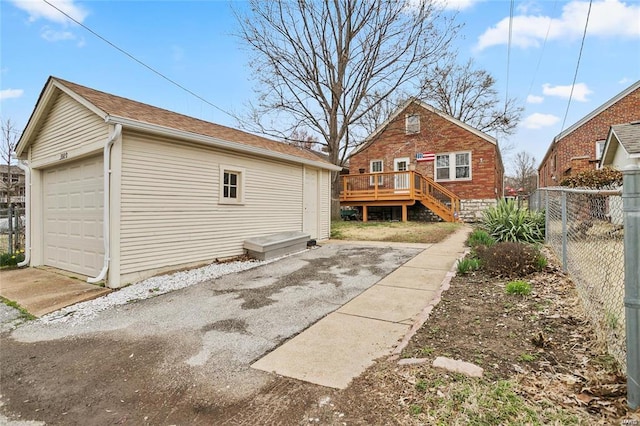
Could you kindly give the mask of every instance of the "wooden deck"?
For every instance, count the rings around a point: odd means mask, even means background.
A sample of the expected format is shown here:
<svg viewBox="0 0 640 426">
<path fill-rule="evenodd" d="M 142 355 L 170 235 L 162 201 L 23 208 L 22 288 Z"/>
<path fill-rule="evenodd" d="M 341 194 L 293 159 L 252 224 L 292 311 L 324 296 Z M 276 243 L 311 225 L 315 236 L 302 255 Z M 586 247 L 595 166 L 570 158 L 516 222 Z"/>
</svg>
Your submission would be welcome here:
<svg viewBox="0 0 640 426">
<path fill-rule="evenodd" d="M 424 176 L 414 171 L 369 173 L 354 175 L 343 175 L 340 196 L 341 205 L 359 207 L 363 209 L 363 221 L 367 220 L 367 208 L 373 206 L 402 206 L 402 220 L 407 222 L 407 207 L 419 202 L 447 222 L 454 222 L 459 221 L 460 201 L 456 195 L 430 178 Z"/>
</svg>

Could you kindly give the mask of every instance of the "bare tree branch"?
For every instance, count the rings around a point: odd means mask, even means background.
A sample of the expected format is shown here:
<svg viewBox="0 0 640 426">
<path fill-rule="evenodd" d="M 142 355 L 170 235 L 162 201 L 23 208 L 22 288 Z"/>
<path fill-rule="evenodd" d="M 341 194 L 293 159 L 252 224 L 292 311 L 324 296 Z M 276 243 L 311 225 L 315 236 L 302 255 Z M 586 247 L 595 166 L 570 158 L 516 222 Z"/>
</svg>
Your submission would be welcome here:
<svg viewBox="0 0 640 426">
<path fill-rule="evenodd" d="M 361 140 L 355 130 L 366 124 L 366 116 L 382 102 L 403 89 L 414 93 L 421 74 L 443 58 L 459 28 L 452 19 L 444 16 L 438 2 L 434 0 L 408 1 L 382 0 L 318 0 L 276 0 L 272 1 L 250 0 L 248 14 L 235 13 L 240 23 L 239 38 L 255 53 L 249 65 L 253 68 L 259 96 L 251 114 L 255 122 L 254 130 L 283 137 L 302 127 L 310 129 L 326 147 L 329 158 L 333 164 L 342 165 L 351 149 Z M 339 189 L 336 184 L 338 176 L 334 174 L 334 210 Z M 375 100 L 369 95 L 376 92 Z"/>
<path fill-rule="evenodd" d="M 2 192 L 6 194 L 7 198 L 6 203 L 7 205 L 11 204 L 11 198 L 16 193 L 19 183 L 18 185 L 17 179 L 13 179 L 12 153 L 15 151 L 18 143 L 20 134 L 16 127 L 15 123 L 10 119 L 0 120 L 0 130 L 2 138 L 0 146 L 0 156 L 2 160 L 2 164 L 6 166 L 7 173 L 6 180 L 4 176 L 1 183 L 2 187 Z"/>
</svg>

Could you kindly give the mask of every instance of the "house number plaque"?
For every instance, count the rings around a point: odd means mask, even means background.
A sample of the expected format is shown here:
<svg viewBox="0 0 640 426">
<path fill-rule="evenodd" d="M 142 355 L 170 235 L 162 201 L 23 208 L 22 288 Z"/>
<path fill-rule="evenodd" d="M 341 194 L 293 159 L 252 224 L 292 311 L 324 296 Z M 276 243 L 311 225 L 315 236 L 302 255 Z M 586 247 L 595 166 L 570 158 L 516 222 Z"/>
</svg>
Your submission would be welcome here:
<svg viewBox="0 0 640 426">
<path fill-rule="evenodd" d="M 68 152 L 64 152 L 60 153 L 60 160 L 64 160 L 68 158 Z"/>
</svg>

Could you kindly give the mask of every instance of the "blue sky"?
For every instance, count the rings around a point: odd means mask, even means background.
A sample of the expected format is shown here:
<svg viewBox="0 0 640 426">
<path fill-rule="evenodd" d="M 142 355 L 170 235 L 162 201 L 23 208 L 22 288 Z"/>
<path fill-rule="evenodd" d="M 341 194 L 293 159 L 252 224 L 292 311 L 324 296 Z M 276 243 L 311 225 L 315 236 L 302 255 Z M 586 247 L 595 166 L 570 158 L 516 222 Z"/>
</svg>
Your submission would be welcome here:
<svg viewBox="0 0 640 426">
<path fill-rule="evenodd" d="M 520 101 L 525 110 L 516 134 L 502 141 L 514 145 L 513 153 L 526 150 L 540 162 L 554 136 L 561 131 L 576 67 L 589 1 L 515 0 L 508 84 L 507 89 L 507 46 L 510 2 L 481 0 L 442 1 L 464 26 L 456 43 L 460 59 L 474 57 L 477 65 L 489 71 L 497 80 L 497 88 L 504 98 L 506 91 Z M 237 127 L 236 120 L 164 80 L 74 23 L 40 0 L 0 0 L 0 116 L 13 120 L 21 130 L 26 124 L 47 77 L 52 75 L 97 89 L 217 123 Z M 100 1 L 50 0 L 56 5 L 97 33 L 225 111 L 242 113 L 248 102 L 256 97 L 248 66 L 249 54 L 234 36 L 236 22 L 231 8 L 242 9 L 247 3 L 220 1 Z M 640 0 L 593 0 L 587 35 L 565 129 L 640 78 Z"/>
</svg>

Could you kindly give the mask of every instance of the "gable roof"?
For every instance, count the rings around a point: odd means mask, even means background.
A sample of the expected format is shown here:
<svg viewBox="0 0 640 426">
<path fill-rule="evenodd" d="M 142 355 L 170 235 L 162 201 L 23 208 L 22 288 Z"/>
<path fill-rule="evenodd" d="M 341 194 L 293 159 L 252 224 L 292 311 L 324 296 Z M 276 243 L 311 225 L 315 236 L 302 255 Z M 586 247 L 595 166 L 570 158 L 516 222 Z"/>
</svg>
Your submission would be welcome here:
<svg viewBox="0 0 640 426">
<path fill-rule="evenodd" d="M 631 158 L 640 158 L 640 121 L 635 121 L 631 123 L 611 126 L 609 133 L 607 137 L 601 161 L 602 165 L 612 164 L 611 163 L 618 147 L 614 147 L 614 139 L 620 144 Z"/>
<path fill-rule="evenodd" d="M 109 123 L 121 123 L 125 129 L 129 127 L 165 135 L 190 139 L 197 139 L 227 148 L 242 151 L 250 150 L 255 153 L 308 164 L 339 171 L 340 167 L 335 166 L 308 151 L 289 144 L 269 139 L 236 129 L 209 122 L 90 88 L 55 77 L 51 76 L 45 85 L 18 145 L 16 152 L 20 155 L 28 145 L 37 127 L 37 123 L 46 110 L 46 105 L 54 96 L 56 90 L 62 91 L 95 113 Z"/>
<path fill-rule="evenodd" d="M 555 136 L 548 148 L 537 170 L 541 170 L 553 147 L 557 142 L 579 128 L 586 123 L 610 107 L 636 90 L 640 88 L 640 79 L 634 83 L 583 117 L 575 123 Z"/>
<path fill-rule="evenodd" d="M 362 144 L 352 151 L 350 156 L 363 150 L 375 141 L 376 137 L 381 133 L 406 109 L 412 104 L 416 104 L 424 109 L 437 115 L 457 126 L 458 126 L 470 132 L 492 144 L 497 145 L 497 140 L 483 132 L 445 113 L 426 103 L 415 98 L 411 98 L 403 104 L 386 120 L 374 130 L 372 134 L 368 136 Z"/>
</svg>

